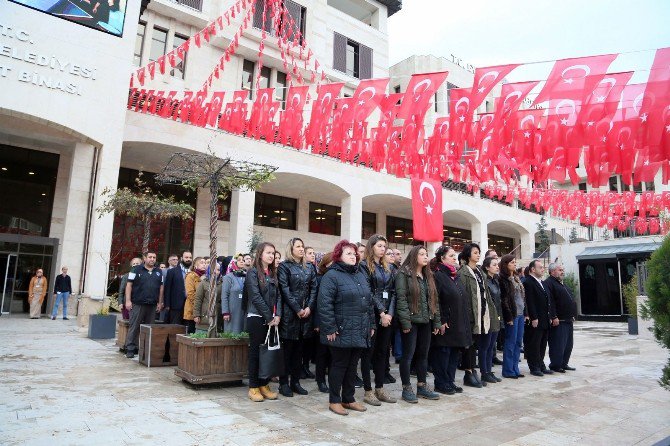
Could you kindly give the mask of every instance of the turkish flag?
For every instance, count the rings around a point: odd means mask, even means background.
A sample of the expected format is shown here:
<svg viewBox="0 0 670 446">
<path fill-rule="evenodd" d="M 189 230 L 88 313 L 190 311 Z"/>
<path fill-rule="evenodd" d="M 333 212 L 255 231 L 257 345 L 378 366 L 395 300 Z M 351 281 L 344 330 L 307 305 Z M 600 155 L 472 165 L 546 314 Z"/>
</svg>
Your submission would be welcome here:
<svg viewBox="0 0 670 446">
<path fill-rule="evenodd" d="M 642 131 L 641 140 L 642 146 L 648 145 L 651 150 L 650 155 L 652 162 L 662 161 L 663 157 L 658 150 L 664 130 L 664 111 L 670 104 L 670 47 L 657 50 L 650 71 L 643 98 L 640 104 L 639 117 Z M 636 107 L 635 101 L 632 107 Z"/>
<path fill-rule="evenodd" d="M 149 76 L 152 80 L 154 79 L 156 67 L 156 63 L 155 61 L 151 61 L 147 64 L 147 68 Z"/>
<path fill-rule="evenodd" d="M 377 107 L 383 99 L 389 82 L 389 78 L 381 79 L 368 79 L 360 82 L 353 96 L 353 105 L 350 111 L 350 115 L 344 117 L 346 123 L 350 121 L 356 122 L 365 121 L 369 116 Z"/>
<path fill-rule="evenodd" d="M 583 92 L 586 86 L 586 81 L 589 76 L 604 76 L 608 68 L 618 54 L 608 54 L 606 55 L 594 56 L 557 60 L 543 88 L 535 99 L 534 104 L 539 104 L 551 98 L 572 98 L 578 92 Z"/>
<path fill-rule="evenodd" d="M 469 97 L 470 93 L 470 89 L 460 88 L 450 90 L 449 117 L 449 134 L 450 150 L 455 153 L 457 159 L 462 152 L 466 138 L 466 132 L 470 127 L 470 123 L 468 120 L 471 116 L 471 106 Z"/>
<path fill-rule="evenodd" d="M 442 187 L 440 182 L 435 180 L 418 178 L 411 178 L 412 201 L 413 213 L 413 236 L 415 240 L 430 242 L 439 242 L 443 241 L 442 193 Z"/>
<path fill-rule="evenodd" d="M 279 130 L 279 136 L 281 144 L 290 145 L 297 148 L 301 148 L 302 137 L 303 115 L 303 111 L 307 98 L 309 86 L 291 86 L 288 91 L 287 98 L 286 107 L 281 116 Z"/>
<path fill-rule="evenodd" d="M 245 101 L 248 95 L 248 90 L 240 90 L 234 92 L 233 99 L 231 103 L 226 104 L 224 113 L 222 117 L 219 121 L 219 128 L 221 128 L 232 133 L 241 134 L 245 130 L 246 124 L 246 119 L 248 107 Z"/>
<path fill-rule="evenodd" d="M 484 100 L 494 87 L 499 83 L 514 69 L 521 64 L 511 64 L 480 68 L 476 68 L 472 91 L 470 98 L 470 105 L 473 112 Z"/>
<path fill-rule="evenodd" d="M 137 77 L 140 84 L 141 85 L 143 86 L 144 85 L 145 77 L 145 68 L 141 68 L 137 70 Z"/>
<path fill-rule="evenodd" d="M 306 132 L 307 144 L 313 147 L 316 153 L 321 153 L 325 150 L 326 140 L 326 128 L 332 115 L 333 108 L 335 101 L 345 83 L 334 83 L 332 84 L 323 84 L 318 87 L 318 99 L 312 102 L 312 109 L 309 123 Z"/>
<path fill-rule="evenodd" d="M 446 79 L 448 75 L 448 71 L 434 73 L 416 74 L 412 75 L 404 96 L 398 116 L 398 118 L 407 119 L 414 114 L 418 115 L 422 117 L 426 112 L 435 93 Z"/>
<path fill-rule="evenodd" d="M 207 117 L 207 124 L 211 127 L 216 127 L 223 104 L 225 92 L 214 92 L 211 98 L 205 107 L 205 111 L 202 115 Z"/>
</svg>

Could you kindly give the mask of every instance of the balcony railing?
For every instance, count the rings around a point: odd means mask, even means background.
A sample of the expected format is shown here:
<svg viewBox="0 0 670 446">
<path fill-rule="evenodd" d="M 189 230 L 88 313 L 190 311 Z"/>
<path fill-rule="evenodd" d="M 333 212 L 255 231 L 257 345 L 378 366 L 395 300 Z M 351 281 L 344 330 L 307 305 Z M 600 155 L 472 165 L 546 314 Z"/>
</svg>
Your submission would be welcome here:
<svg viewBox="0 0 670 446">
<path fill-rule="evenodd" d="M 202 12 L 203 0 L 169 0 L 172 2 L 192 9 Z"/>
</svg>

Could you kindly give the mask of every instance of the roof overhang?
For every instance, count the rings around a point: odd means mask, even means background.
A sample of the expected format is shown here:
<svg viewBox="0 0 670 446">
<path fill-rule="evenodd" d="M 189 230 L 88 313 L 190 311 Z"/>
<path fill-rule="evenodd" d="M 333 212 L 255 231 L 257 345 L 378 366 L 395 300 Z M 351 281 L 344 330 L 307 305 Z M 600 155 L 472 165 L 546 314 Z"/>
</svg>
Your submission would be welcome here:
<svg viewBox="0 0 670 446">
<path fill-rule="evenodd" d="M 614 260 L 621 258 L 639 257 L 646 254 L 650 254 L 660 247 L 662 243 L 641 243 L 637 244 L 614 245 L 599 247 L 589 247 L 576 256 L 577 261 L 592 260 L 605 260 L 609 259 Z"/>
</svg>

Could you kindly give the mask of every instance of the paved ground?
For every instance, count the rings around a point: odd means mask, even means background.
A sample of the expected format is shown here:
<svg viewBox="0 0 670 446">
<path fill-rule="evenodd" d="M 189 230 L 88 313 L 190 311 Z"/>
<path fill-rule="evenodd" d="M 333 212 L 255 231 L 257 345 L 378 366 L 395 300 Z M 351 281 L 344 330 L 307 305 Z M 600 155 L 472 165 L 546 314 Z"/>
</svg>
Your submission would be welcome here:
<svg viewBox="0 0 670 446">
<path fill-rule="evenodd" d="M 91 341 L 77 330 L 74 322 L 1 317 L 0 328 L 0 445 L 134 444 L 197 445 L 329 444 L 406 445 L 456 444 L 461 445 L 599 445 L 668 444 L 670 435 L 670 392 L 660 389 L 656 380 L 668 354 L 653 342 L 626 335 L 623 324 L 583 322 L 577 324 L 575 354 L 571 363 L 578 371 L 563 375 L 509 380 L 481 389 L 468 389 L 462 394 L 411 405 L 402 402 L 340 417 L 327 411 L 327 396 L 317 392 L 314 380 L 303 383 L 311 395 L 257 403 L 249 402 L 244 387 L 196 389 L 182 383 L 169 368 L 149 369 L 120 355 L 112 341 Z M 396 383 L 390 390 L 399 397 L 400 386 Z"/>
</svg>

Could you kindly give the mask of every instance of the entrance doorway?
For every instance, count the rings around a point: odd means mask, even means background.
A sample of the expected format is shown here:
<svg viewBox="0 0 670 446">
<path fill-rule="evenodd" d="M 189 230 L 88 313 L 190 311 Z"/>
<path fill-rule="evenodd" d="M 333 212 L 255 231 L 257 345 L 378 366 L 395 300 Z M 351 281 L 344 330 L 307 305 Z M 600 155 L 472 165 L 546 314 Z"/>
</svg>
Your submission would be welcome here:
<svg viewBox="0 0 670 446">
<path fill-rule="evenodd" d="M 52 293 L 56 270 L 54 263 L 58 250 L 58 239 L 14 234 L 0 234 L 0 314 L 4 315 L 29 312 L 28 294 L 30 281 L 35 274 L 36 270 L 41 268 L 48 281 L 47 299 L 45 298 L 42 307 L 42 314 L 46 311 Z"/>
</svg>

